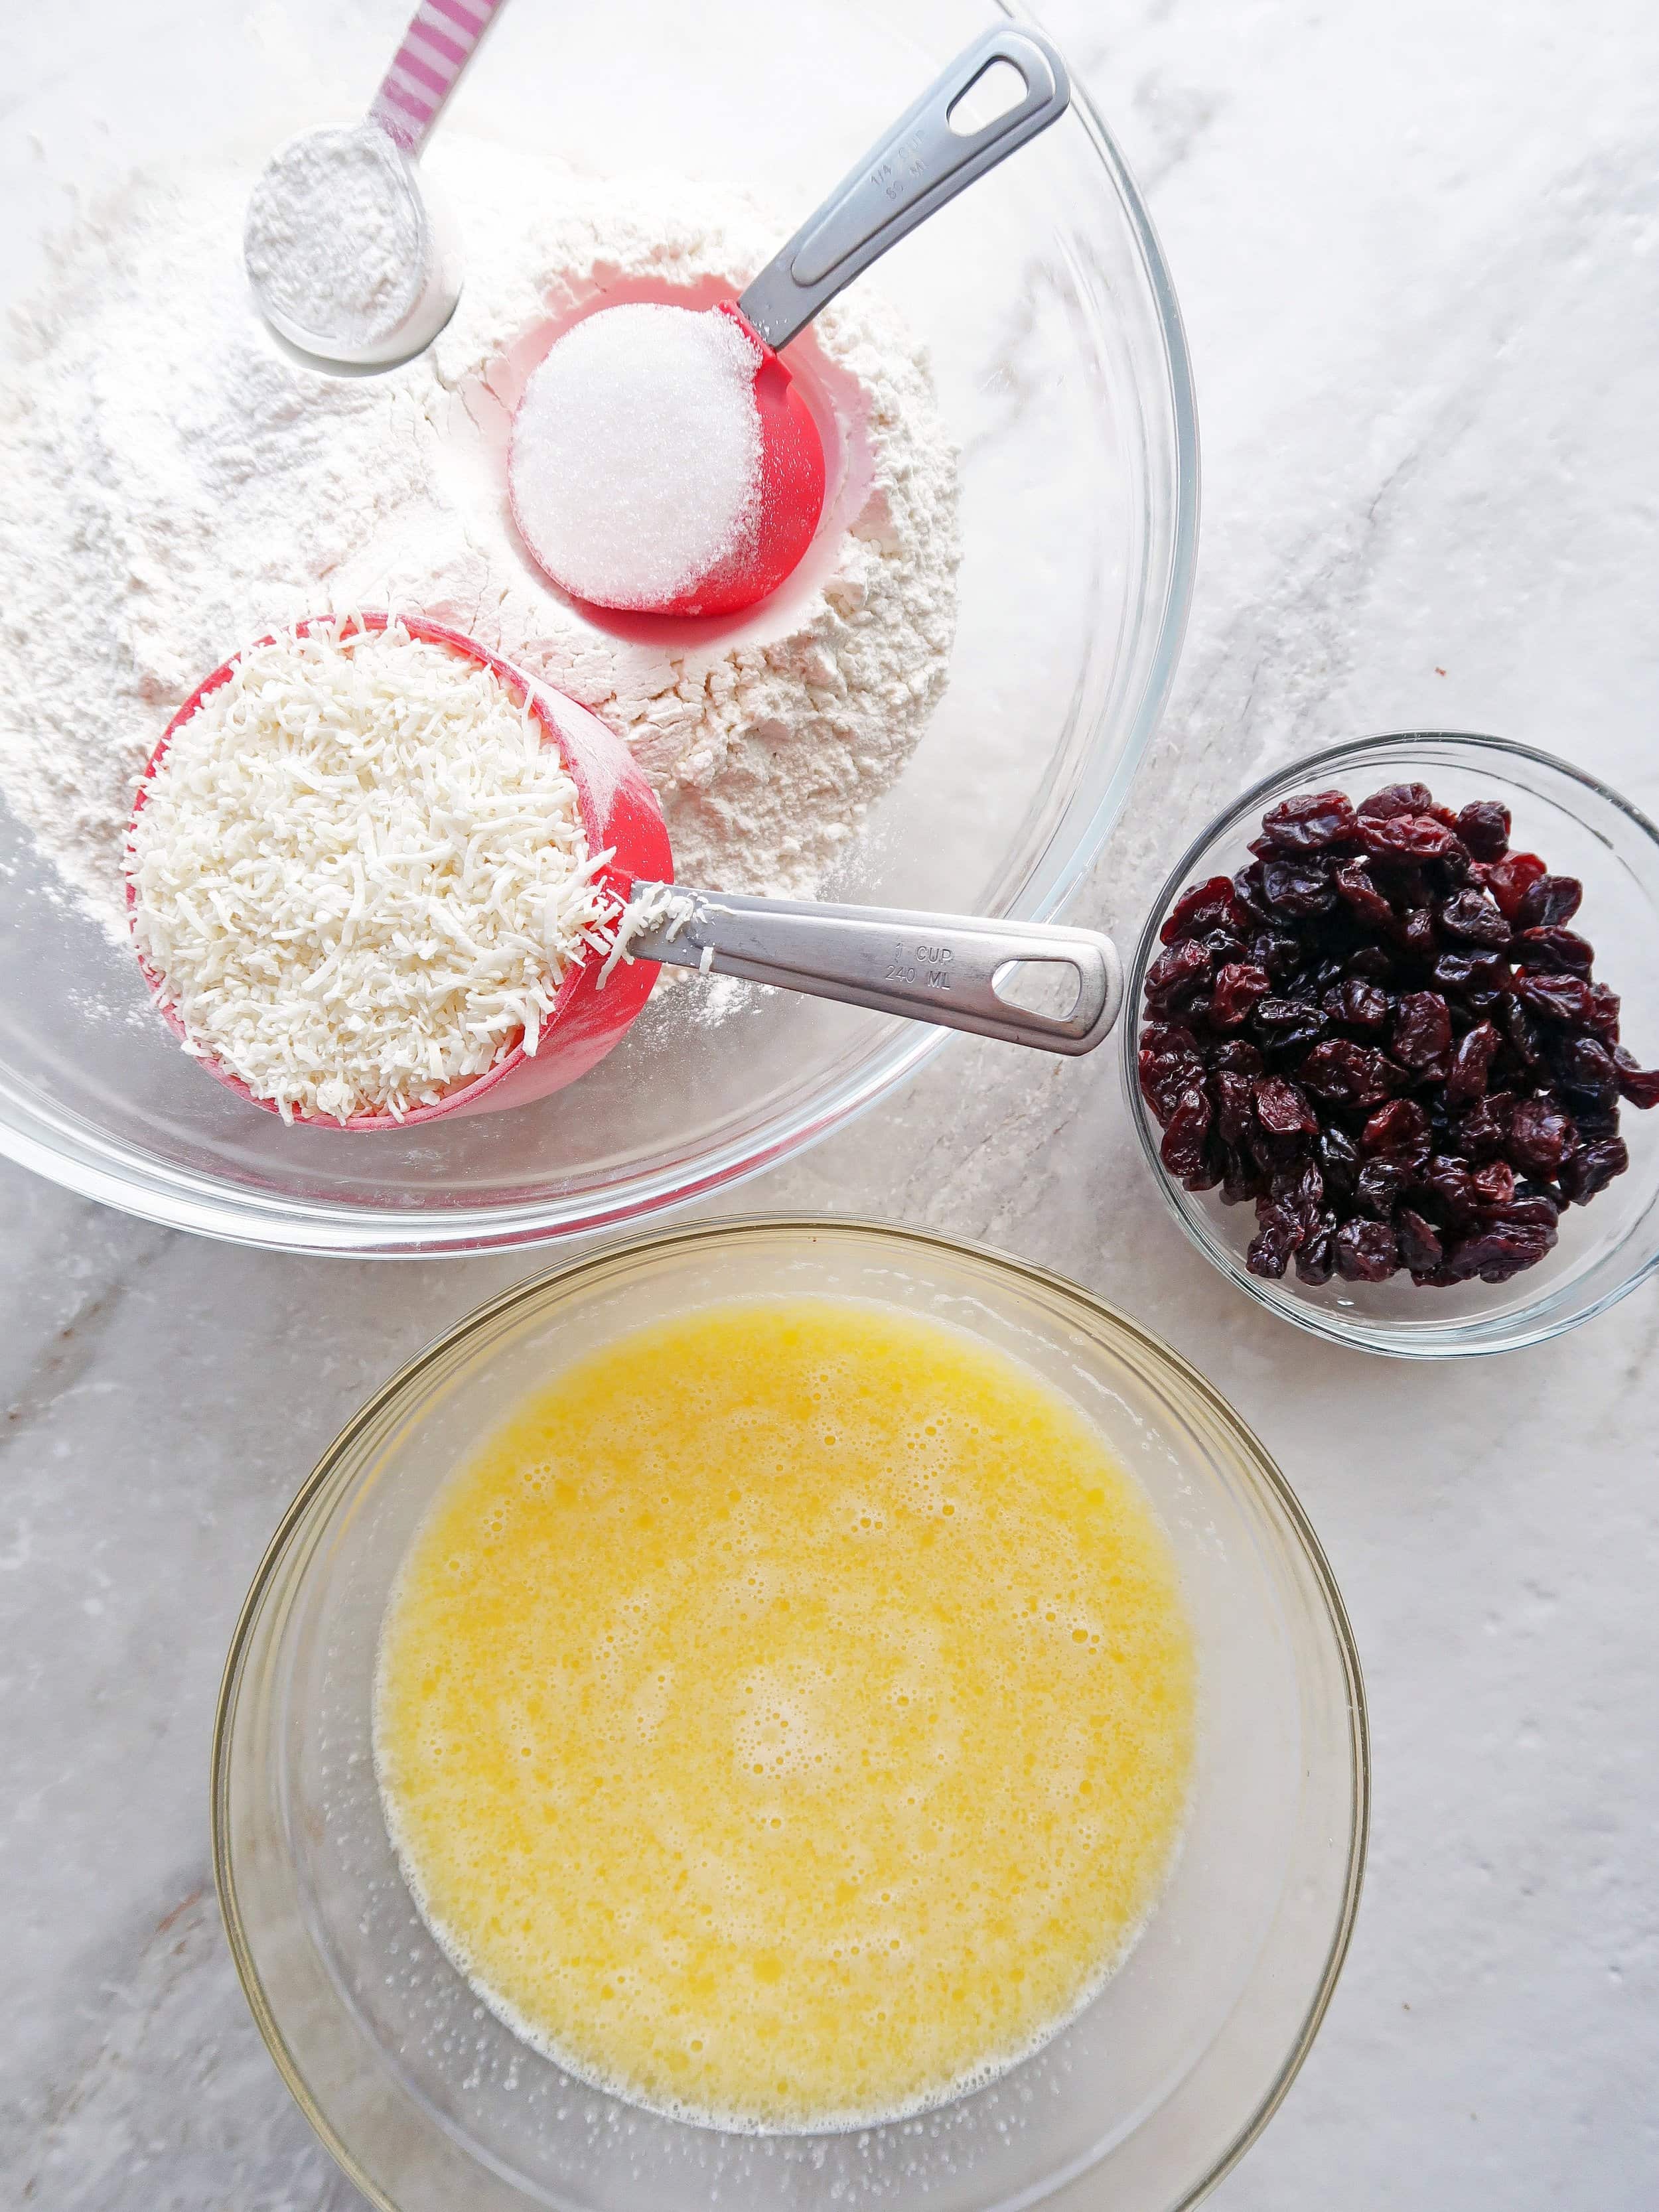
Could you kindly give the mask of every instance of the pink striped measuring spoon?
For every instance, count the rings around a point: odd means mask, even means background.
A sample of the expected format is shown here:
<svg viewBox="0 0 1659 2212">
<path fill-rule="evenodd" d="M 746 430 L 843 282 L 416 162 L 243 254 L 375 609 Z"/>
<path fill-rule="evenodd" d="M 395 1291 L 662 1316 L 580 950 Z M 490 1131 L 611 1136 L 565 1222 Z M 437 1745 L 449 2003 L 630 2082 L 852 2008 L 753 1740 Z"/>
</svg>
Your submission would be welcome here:
<svg viewBox="0 0 1659 2212">
<path fill-rule="evenodd" d="M 450 227 L 422 189 L 416 159 L 504 0 L 421 0 L 362 124 L 355 129 L 314 131 L 284 147 L 270 161 L 251 197 L 244 235 L 245 262 L 258 304 L 276 335 L 316 365 L 347 371 L 389 368 L 413 357 L 432 342 L 452 315 L 460 291 L 460 257 Z"/>
<path fill-rule="evenodd" d="M 504 0 L 423 0 L 412 18 L 369 111 L 370 118 L 407 154 L 416 155 Z"/>
</svg>

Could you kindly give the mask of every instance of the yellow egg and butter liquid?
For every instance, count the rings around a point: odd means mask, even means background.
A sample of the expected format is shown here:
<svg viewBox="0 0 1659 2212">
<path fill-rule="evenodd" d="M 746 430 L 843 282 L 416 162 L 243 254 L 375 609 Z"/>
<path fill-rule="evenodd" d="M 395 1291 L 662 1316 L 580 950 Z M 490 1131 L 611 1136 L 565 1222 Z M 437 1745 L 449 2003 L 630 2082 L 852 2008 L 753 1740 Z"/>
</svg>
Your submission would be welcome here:
<svg viewBox="0 0 1659 2212">
<path fill-rule="evenodd" d="M 1154 1903 L 1180 1838 L 1194 1753 L 1195 1658 L 1171 1549 L 1147 1500 L 1077 1410 L 1032 1372 L 962 1333 L 881 1304 L 816 1297 L 712 1305 L 614 1340 L 526 1399 L 438 1494 L 404 1563 L 381 1633 L 374 1729 L 382 1799 L 403 1869 L 432 1932 L 489 2007 L 532 2045 L 583 2078 L 635 2103 L 725 2129 L 807 2130 L 872 2123 L 916 2111 L 994 2076 L 1073 2016 L 1122 1959 Z"/>
</svg>

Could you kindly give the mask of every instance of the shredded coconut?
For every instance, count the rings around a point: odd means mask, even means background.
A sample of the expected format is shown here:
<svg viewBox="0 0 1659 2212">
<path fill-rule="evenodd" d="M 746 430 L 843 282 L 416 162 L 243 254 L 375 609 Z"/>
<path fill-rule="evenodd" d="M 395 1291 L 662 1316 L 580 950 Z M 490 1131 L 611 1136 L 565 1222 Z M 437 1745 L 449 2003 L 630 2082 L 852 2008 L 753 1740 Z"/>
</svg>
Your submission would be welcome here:
<svg viewBox="0 0 1659 2212">
<path fill-rule="evenodd" d="M 246 272 L 267 310 L 319 340 L 355 348 L 388 337 L 414 307 L 423 281 L 424 224 L 400 154 L 378 126 L 368 123 L 353 129 L 318 131 L 292 142 L 271 161 L 250 196 L 243 233 Z"/>
<path fill-rule="evenodd" d="M 618 964 L 631 965 L 635 957 L 631 948 L 640 937 L 662 928 L 664 935 L 671 940 L 696 916 L 694 898 L 664 884 L 653 884 L 639 890 L 615 920 L 609 949 L 596 979 L 597 988 L 604 989 Z"/>
<path fill-rule="evenodd" d="M 536 716 L 491 671 L 401 626 L 361 632 L 346 621 L 283 635 L 249 650 L 173 734 L 133 821 L 128 854 L 135 941 L 194 1054 L 214 1059 L 283 1113 L 348 1118 L 434 1104 L 520 1042 L 532 1054 L 562 977 L 585 950 L 607 951 L 606 896 L 586 848 L 575 787 Z"/>
<path fill-rule="evenodd" d="M 623 738 L 662 800 L 681 879 L 709 887 L 810 897 L 903 766 L 944 687 L 955 621 L 956 465 L 918 347 L 866 280 L 827 307 L 789 356 L 798 377 L 816 362 L 848 416 L 848 458 L 821 544 L 775 603 L 736 629 L 660 624 L 647 635 L 598 628 L 545 584 L 513 529 L 502 489 L 507 419 L 552 321 L 568 324 L 600 294 L 706 301 L 739 291 L 789 226 L 740 196 L 671 176 L 612 183 L 576 178 L 550 161 L 451 134 L 427 158 L 465 236 L 469 276 L 458 313 L 430 353 L 387 375 L 331 379 L 281 356 L 253 308 L 239 251 L 247 173 L 185 162 L 143 174 L 82 217 L 25 320 L 18 362 L 0 382 L 0 788 L 76 893 L 125 941 L 121 848 L 137 779 L 167 721 L 203 676 L 246 640 L 303 615 L 357 605 L 416 608 L 474 635 L 586 705 Z"/>
<path fill-rule="evenodd" d="M 659 607 L 690 591 L 753 534 L 759 503 L 763 433 L 753 386 L 761 352 L 734 317 L 641 302 L 601 310 L 562 336 L 530 378 L 514 418 L 509 473 L 514 515 L 533 554 L 554 579 L 581 599 L 615 609 Z"/>
</svg>

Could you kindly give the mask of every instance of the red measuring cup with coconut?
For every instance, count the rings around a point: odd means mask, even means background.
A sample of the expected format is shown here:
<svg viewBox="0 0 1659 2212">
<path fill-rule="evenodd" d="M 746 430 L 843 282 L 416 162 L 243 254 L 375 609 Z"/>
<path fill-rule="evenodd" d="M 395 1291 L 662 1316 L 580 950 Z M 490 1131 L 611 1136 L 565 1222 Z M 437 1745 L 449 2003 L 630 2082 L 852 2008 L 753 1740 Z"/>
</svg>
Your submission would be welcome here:
<svg viewBox="0 0 1659 2212">
<path fill-rule="evenodd" d="M 527 381 L 514 418 L 507 465 L 510 500 L 520 536 L 542 569 L 571 597 L 603 608 L 692 617 L 735 614 L 770 595 L 798 566 L 816 531 L 825 500 L 825 461 L 817 425 L 779 355 L 829 301 L 902 237 L 1066 112 L 1070 94 L 1064 62 L 1044 38 L 1011 25 L 991 30 L 958 56 L 735 300 L 702 311 L 647 303 L 600 307 L 561 336 Z"/>
<path fill-rule="evenodd" d="M 574 783 L 586 852 L 628 856 L 601 865 L 595 879 L 613 911 L 622 911 L 638 872 L 672 877 L 672 863 L 667 832 L 654 795 L 622 741 L 584 708 L 525 674 L 470 637 L 450 628 L 414 616 L 398 617 L 407 632 L 492 672 L 514 702 L 526 707 L 540 727 L 544 742 L 556 750 Z M 619 963 L 601 987 L 599 960 L 573 963 L 562 980 L 538 1040 L 550 1048 L 530 1053 L 520 1035 L 483 1073 L 452 1090 L 437 1103 L 356 1114 L 345 1120 L 294 1109 L 289 1119 L 357 1132 L 411 1128 L 434 1120 L 522 1103 L 563 1087 L 588 1071 L 618 1042 L 648 997 L 657 971 Z M 249 1103 L 275 1114 L 282 1110 L 188 1035 L 164 979 L 135 945 L 155 1008 L 204 1071 Z M 148 761 L 131 820 L 136 824 L 178 733 L 216 690 L 229 682 L 245 656 L 239 653 L 209 675 L 175 714 Z M 368 632 L 385 630 L 390 618 L 384 611 L 354 616 L 354 625 Z M 335 617 L 326 616 L 293 625 L 299 637 Z M 137 892 L 130 877 L 125 895 L 130 918 L 137 913 Z"/>
<path fill-rule="evenodd" d="M 643 1008 L 663 964 L 723 974 L 1071 1056 L 1090 1052 L 1110 1032 L 1122 999 L 1121 965 L 1110 940 L 1089 930 L 892 909 L 770 899 L 690 888 L 675 883 L 670 837 L 655 796 L 624 744 L 592 714 L 461 633 L 416 617 L 397 617 L 408 633 L 492 672 L 515 703 L 528 708 L 574 785 L 587 854 L 606 855 L 594 877 L 611 913 L 611 945 L 570 964 L 531 1049 L 520 1032 L 483 1071 L 432 1103 L 338 1117 L 290 1110 L 288 1119 L 350 1132 L 382 1132 L 520 1105 L 562 1089 L 589 1071 L 619 1042 Z M 203 1069 L 253 1105 L 282 1110 L 216 1058 L 208 1040 L 188 1034 L 161 974 L 138 951 L 156 1011 Z M 175 714 L 148 763 L 132 811 L 136 826 L 179 732 L 238 668 L 239 654 L 210 674 Z M 386 629 L 389 617 L 377 612 L 351 618 L 364 631 Z M 137 914 L 137 891 L 129 878 L 128 912 Z M 294 626 L 302 638 L 315 623 Z"/>
</svg>

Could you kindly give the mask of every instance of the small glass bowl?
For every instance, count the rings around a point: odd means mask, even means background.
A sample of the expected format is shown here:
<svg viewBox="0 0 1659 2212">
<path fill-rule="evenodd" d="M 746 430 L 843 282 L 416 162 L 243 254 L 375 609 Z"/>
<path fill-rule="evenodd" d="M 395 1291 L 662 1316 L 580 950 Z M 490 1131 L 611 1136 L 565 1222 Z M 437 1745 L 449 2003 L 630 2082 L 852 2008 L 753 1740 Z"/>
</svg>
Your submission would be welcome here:
<svg viewBox="0 0 1659 2212">
<path fill-rule="evenodd" d="M 661 1233 L 613 1247 L 520 1285 L 474 1314 L 393 1378 L 343 1431 L 291 1507 L 258 1574 L 231 1646 L 215 1733 L 213 1817 L 216 1873 L 233 1953 L 253 2013 L 288 2084 L 328 2148 L 381 2212 L 851 2212 L 902 2204 L 913 2212 L 1012 2212 L 1086 2174 L 1086 2202 L 1172 2212 L 1201 2197 L 1265 2126 L 1309 2049 L 1335 1984 L 1354 1919 L 1364 1850 L 1370 1767 L 1360 1669 L 1339 1594 L 1302 1510 L 1263 1449 L 1199 1375 L 1121 1315 L 1043 1271 L 929 1233 L 839 1219 L 757 1218 Z M 1198 1651 L 1196 1769 L 1182 1848 L 1155 1911 L 1128 1957 L 1085 2009 L 1024 2062 L 979 2089 L 915 2118 L 840 2133 L 730 2135 L 641 2110 L 574 2078 L 520 2040 L 474 1996 L 418 1917 L 391 1850 L 374 1778 L 371 1738 L 373 1670 L 386 1597 L 413 1532 L 458 1462 L 522 1393 L 613 1335 L 720 1298 L 803 1295 L 849 1297 L 933 1317 L 1022 1361 L 1079 1407 L 1146 1490 L 1175 1551 Z"/>
<path fill-rule="evenodd" d="M 1256 1228 L 1254 1206 L 1224 1205 L 1218 1193 L 1188 1194 L 1162 1165 L 1159 1128 L 1139 1092 L 1136 1066 L 1146 970 L 1160 949 L 1159 929 L 1188 884 L 1245 866 L 1265 810 L 1291 793 L 1339 787 L 1356 802 L 1388 783 L 1418 780 L 1454 809 L 1476 798 L 1497 798 L 1512 811 L 1512 848 L 1538 852 L 1553 872 L 1583 880 L 1584 904 L 1572 924 L 1596 946 L 1595 976 L 1622 995 L 1622 1039 L 1645 1066 L 1659 1057 L 1659 969 L 1651 950 L 1659 938 L 1659 830 L 1628 802 L 1589 775 L 1544 754 L 1493 737 L 1461 732 L 1400 732 L 1361 738 L 1303 760 L 1255 785 L 1197 839 L 1172 869 L 1145 925 L 1127 988 L 1122 1028 L 1124 1080 L 1140 1146 L 1172 1211 L 1197 1248 L 1260 1304 L 1297 1326 L 1334 1342 L 1396 1356 L 1428 1358 L 1509 1351 L 1549 1339 L 1606 1310 L 1659 1267 L 1659 1117 L 1626 1105 L 1620 1118 L 1632 1165 L 1588 1206 L 1564 1212 L 1558 1246 L 1541 1262 L 1499 1286 L 1475 1281 L 1446 1289 L 1418 1288 L 1405 1273 L 1381 1284 L 1304 1285 L 1291 1272 L 1277 1282 L 1249 1273 L 1244 1256 Z"/>
</svg>

